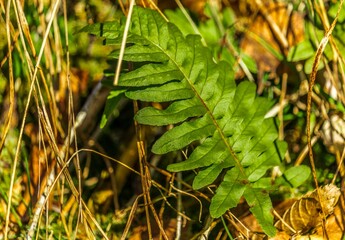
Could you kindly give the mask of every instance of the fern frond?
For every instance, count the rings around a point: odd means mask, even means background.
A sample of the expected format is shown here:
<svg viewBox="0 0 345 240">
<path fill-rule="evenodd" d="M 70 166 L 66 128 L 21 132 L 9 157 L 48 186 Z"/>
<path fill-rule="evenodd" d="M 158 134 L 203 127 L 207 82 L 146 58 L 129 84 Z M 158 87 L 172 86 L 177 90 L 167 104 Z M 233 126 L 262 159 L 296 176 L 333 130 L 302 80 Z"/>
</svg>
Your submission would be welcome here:
<svg viewBox="0 0 345 240">
<path fill-rule="evenodd" d="M 151 10 L 139 8 L 135 8 L 132 17 L 132 21 L 128 39 L 129 44 L 125 52 L 124 60 L 141 63 L 141 67 L 120 76 L 119 86 L 127 87 L 126 96 L 132 99 L 144 101 L 167 102 L 171 103 L 166 109 L 161 110 L 150 107 L 140 110 L 135 117 L 138 122 L 144 124 L 161 126 L 171 124 L 178 124 L 158 139 L 152 147 L 152 153 L 161 154 L 183 149 L 196 140 L 200 143 L 186 161 L 173 164 L 168 166 L 168 170 L 176 172 L 196 169 L 200 169 L 193 183 L 193 188 L 198 189 L 207 186 L 220 176 L 221 172 L 227 171 L 211 202 L 210 211 L 212 217 L 219 217 L 229 209 L 235 207 L 243 196 L 251 207 L 251 210 L 258 220 L 266 234 L 272 236 L 276 233 L 273 224 L 273 217 L 270 211 L 272 207 L 271 201 L 264 188 L 256 187 L 255 182 L 261 179 L 271 167 L 280 164 L 280 158 L 286 150 L 286 144 L 277 140 L 278 136 L 273 119 L 265 119 L 264 116 L 272 104 L 266 98 L 256 97 L 255 84 L 248 82 L 243 82 L 236 86 L 232 66 L 224 62 L 217 63 L 213 60 L 211 52 L 202 45 L 199 35 L 189 35 L 185 38 L 176 26 L 167 22 L 157 13 Z M 116 23 L 117 28 L 110 26 L 114 23 L 105 23 L 100 34 L 100 24 L 89 26 L 83 30 L 106 38 L 107 43 L 120 44 L 122 37 L 122 28 Z M 111 56 L 116 58 L 118 53 L 114 52 Z"/>
</svg>

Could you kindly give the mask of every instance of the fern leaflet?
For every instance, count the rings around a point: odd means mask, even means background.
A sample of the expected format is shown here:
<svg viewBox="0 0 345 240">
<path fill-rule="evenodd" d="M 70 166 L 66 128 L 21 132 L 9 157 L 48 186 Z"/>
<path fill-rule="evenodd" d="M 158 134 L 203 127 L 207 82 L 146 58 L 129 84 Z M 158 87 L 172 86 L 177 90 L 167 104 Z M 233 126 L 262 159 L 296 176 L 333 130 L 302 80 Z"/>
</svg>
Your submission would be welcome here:
<svg viewBox="0 0 345 240">
<path fill-rule="evenodd" d="M 276 235 L 271 212 L 272 205 L 268 194 L 263 187 L 255 183 L 262 178 L 271 167 L 280 164 L 280 157 L 285 153 L 286 143 L 277 140 L 277 133 L 273 119 L 265 119 L 264 116 L 272 105 L 266 98 L 256 97 L 255 84 L 248 82 L 243 82 L 236 86 L 234 79 L 234 73 L 231 66 L 224 62 L 215 63 L 209 50 L 202 45 L 200 36 L 194 35 L 183 36 L 176 26 L 167 22 L 155 11 L 136 7 L 133 13 L 124 60 L 141 63 L 141 67 L 121 75 L 119 85 L 126 88 L 126 97 L 133 99 L 152 102 L 168 102 L 172 103 L 165 109 L 161 110 L 150 107 L 140 110 L 135 117 L 139 123 L 160 126 L 171 124 L 178 124 L 158 139 L 152 147 L 152 153 L 161 154 L 183 149 L 193 142 L 199 141 L 200 143 L 186 161 L 173 164 L 168 166 L 168 170 L 175 172 L 196 169 L 200 169 L 192 185 L 196 190 L 210 184 L 225 171 L 225 175 L 214 196 L 211 201 L 210 212 L 212 217 L 219 217 L 229 209 L 235 207 L 243 196 L 251 207 L 251 211 L 256 217 L 267 235 L 271 236 Z M 120 44 L 122 39 L 123 25 L 119 22 L 89 25 L 82 30 L 100 36 L 105 37 L 107 44 Z M 110 56 L 117 58 L 119 52 L 115 52 Z"/>
</svg>

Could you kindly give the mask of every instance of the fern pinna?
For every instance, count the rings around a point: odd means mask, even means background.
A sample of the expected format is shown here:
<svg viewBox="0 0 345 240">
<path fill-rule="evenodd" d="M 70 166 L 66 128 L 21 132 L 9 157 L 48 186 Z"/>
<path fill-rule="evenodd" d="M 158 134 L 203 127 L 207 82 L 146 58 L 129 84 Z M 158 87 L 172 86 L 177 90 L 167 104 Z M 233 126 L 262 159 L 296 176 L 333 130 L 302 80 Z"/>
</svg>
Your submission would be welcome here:
<svg viewBox="0 0 345 240">
<path fill-rule="evenodd" d="M 198 173 L 193 182 L 193 188 L 199 189 L 211 184 L 224 172 L 226 172 L 211 201 L 210 208 L 210 215 L 215 218 L 219 217 L 229 209 L 235 207 L 243 196 L 251 208 L 251 212 L 255 215 L 266 234 L 271 236 L 275 234 L 275 229 L 273 225 L 272 204 L 264 184 L 260 184 L 260 180 L 271 167 L 280 164 L 280 158 L 284 153 L 286 148 L 285 143 L 277 140 L 277 133 L 273 119 L 266 119 L 264 116 L 272 105 L 266 98 L 256 97 L 256 88 L 255 84 L 245 81 L 236 86 L 232 66 L 225 62 L 216 63 L 212 57 L 210 50 L 203 46 L 199 35 L 183 36 L 179 29 L 174 25 L 165 21 L 156 11 L 135 7 L 133 13 L 124 56 L 125 61 L 137 62 L 141 63 L 139 68 L 129 72 L 124 72 L 120 77 L 119 86 L 126 89 L 125 93 L 128 98 L 142 101 L 155 102 L 170 102 L 169 106 L 164 110 L 148 107 L 140 110 L 135 117 L 136 121 L 142 124 L 161 126 L 172 124 L 178 125 L 168 131 L 156 141 L 152 148 L 152 153 L 161 154 L 182 149 L 196 141 L 201 142 L 185 161 L 169 165 L 168 170 L 174 172 L 198 169 Z M 121 21 L 87 26 L 84 31 L 106 38 L 106 44 L 121 44 L 124 25 Z M 119 52 L 115 52 L 111 56 L 117 58 Z"/>
</svg>

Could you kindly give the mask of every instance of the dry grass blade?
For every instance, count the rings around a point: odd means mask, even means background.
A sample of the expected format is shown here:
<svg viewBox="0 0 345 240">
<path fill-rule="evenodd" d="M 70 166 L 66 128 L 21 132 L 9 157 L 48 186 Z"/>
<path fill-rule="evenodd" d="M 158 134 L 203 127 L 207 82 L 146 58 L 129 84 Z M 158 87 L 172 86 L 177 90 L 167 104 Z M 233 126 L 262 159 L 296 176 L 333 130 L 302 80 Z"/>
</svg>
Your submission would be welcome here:
<svg viewBox="0 0 345 240">
<path fill-rule="evenodd" d="M 74 141 L 74 147 L 77 151 L 78 149 L 77 138 L 75 134 L 74 138 L 70 138 L 71 132 L 75 132 L 76 130 L 76 122 L 74 112 L 74 110 L 72 92 L 70 80 L 69 76 L 70 74 L 70 68 L 69 47 L 68 26 L 67 27 L 68 22 L 67 17 L 67 5 L 66 0 L 63 1 L 64 19 L 64 23 L 66 43 L 66 65 L 67 63 L 66 70 L 66 74 L 68 94 L 68 115 L 70 120 L 68 126 L 68 132 L 67 139 L 73 139 Z M 77 153 L 76 158 L 77 176 L 78 180 L 79 202 L 79 210 L 77 223 L 75 229 L 76 233 L 77 232 L 79 221 L 83 222 L 82 213 L 82 187 L 81 183 L 82 181 L 81 174 L 81 170 L 79 156 Z M 68 145 L 69 147 L 69 142 Z"/>
<path fill-rule="evenodd" d="M 152 232 L 150 220 L 150 216 L 149 207 L 157 224 L 164 239 L 168 240 L 168 237 L 165 232 L 162 223 L 157 214 L 152 202 L 150 194 L 151 183 L 149 167 L 148 168 L 146 152 L 144 144 L 144 132 L 142 126 L 135 121 L 136 134 L 137 138 L 137 144 L 139 159 L 140 172 L 142 188 L 144 196 L 145 211 L 148 230 L 149 239 L 152 239 Z M 139 110 L 137 101 L 134 101 L 134 108 L 135 114 Z"/>
<path fill-rule="evenodd" d="M 13 113 L 14 105 L 14 80 L 13 73 L 12 52 L 11 45 L 10 24 L 10 15 L 9 11 L 10 7 L 10 2 L 12 1 L 8 1 L 6 13 L 6 30 L 8 47 L 9 51 L 8 50 L 9 58 L 9 70 L 10 90 L 10 100 L 9 98 L 10 104 L 8 114 L 5 121 L 5 128 L 1 137 L 0 147 L 0 151 L 1 153 L 4 146 L 7 135 L 11 126 L 11 122 Z"/>
<path fill-rule="evenodd" d="M 72 137 L 68 135 L 66 143 L 62 151 L 60 152 L 56 143 L 56 129 L 57 123 L 55 122 L 57 118 L 54 114 L 56 111 L 53 98 L 51 96 L 51 92 L 45 80 L 44 74 L 39 67 L 45 48 L 52 25 L 55 20 L 55 15 L 60 4 L 60 0 L 55 2 L 50 16 L 50 20 L 45 30 L 45 33 L 35 68 L 34 68 L 28 52 L 25 45 L 24 34 L 29 43 L 32 43 L 31 37 L 26 23 L 26 19 L 21 7 L 19 1 L 16 1 L 17 5 L 13 5 L 16 15 L 19 27 L 24 21 L 24 25 L 18 30 L 21 38 L 26 60 L 29 67 L 28 71 L 31 79 L 30 92 L 29 90 L 28 100 L 25 106 L 24 116 L 22 122 L 17 145 L 16 152 L 14 159 L 13 167 L 9 192 L 9 197 L 6 214 L 5 233 L 5 239 L 8 239 L 8 230 L 14 180 L 20 152 L 24 128 L 32 94 L 34 91 L 35 101 L 39 116 L 40 136 L 42 136 L 42 124 L 49 141 L 51 147 L 60 161 L 60 165 L 64 165 L 62 159 L 68 157 L 67 150 L 70 144 L 70 140 L 76 140 L 74 132 Z M 48 196 L 44 191 L 37 203 L 35 213 L 32 220 L 32 223 L 29 229 L 28 238 L 30 238 L 33 230 L 38 226 L 39 219 Z M 46 91 L 50 108 L 51 118 L 49 117 L 37 78 L 36 78 L 39 72 L 43 81 L 45 91 Z M 82 212 L 83 204 L 80 200 L 81 192 L 81 185 L 79 184 L 79 193 L 77 193 L 72 185 L 71 187 L 74 192 L 75 196 L 79 196 L 79 207 L 80 211 L 78 216 L 82 216 Z M 69 117 L 74 123 L 74 118 L 71 93 L 69 96 Z M 46 189 L 50 189 L 50 187 L 54 178 L 54 171 L 49 171 Z M 66 170 L 65 174 L 70 185 L 73 184 L 70 176 Z M 7 7 L 6 15 L 10 15 L 10 5 L 11 1 L 9 1 Z M 11 52 L 9 52 L 9 57 L 10 63 L 9 65 L 10 71 L 12 74 Z M 10 76 L 10 87 L 13 88 L 13 76 Z M 10 24 L 8 22 L 6 29 L 9 37 Z M 36 54 L 32 44 L 29 44 L 34 55 Z M 10 88 L 10 100 L 15 90 L 11 89 Z M 65 28 L 67 36 L 66 38 L 68 43 L 67 25 L 65 25 Z M 67 67 L 69 70 L 69 57 L 67 57 Z M 48 225 L 48 207 L 47 212 L 46 225 Z M 71 92 L 71 88 L 68 81 L 69 94 Z M 75 131 L 75 129 L 70 126 L 69 130 Z M 80 172 L 79 172 L 79 183 L 81 183 Z M 89 215 L 93 222 L 95 222 L 90 213 Z M 65 14 L 65 23 L 67 24 L 67 17 Z M 79 218 L 76 227 L 78 229 Z M 94 224 L 100 228 L 98 223 Z M 79 164 L 77 164 L 79 171 L 80 169 Z M 38 92 L 39 100 L 36 95 Z M 39 138 L 43 141 L 43 137 Z M 99 230 L 105 235 L 101 229 Z M 65 13 L 67 8 L 65 6 Z M 52 125 L 50 119 L 52 119 Z M 40 168 L 38 170 L 40 173 Z"/>
<path fill-rule="evenodd" d="M 36 57 L 36 52 L 32 39 L 30 35 L 30 32 L 27 20 L 26 19 L 25 14 L 23 10 L 22 6 L 19 0 L 16 0 L 16 4 L 14 4 L 18 13 L 19 18 L 20 26 L 22 29 L 25 37 L 29 44 L 30 48 L 30 49 L 32 52 L 33 57 Z"/>
<path fill-rule="evenodd" d="M 9 226 L 10 212 L 13 192 L 13 188 L 16 170 L 16 169 L 18 162 L 19 155 L 21 147 L 21 142 L 22 138 L 27 115 L 34 84 L 35 83 L 38 70 L 40 62 L 42 58 L 44 47 L 48 38 L 49 31 L 46 31 L 45 35 L 43 39 L 42 46 L 39 53 L 33 75 L 30 89 L 27 104 L 26 104 L 23 118 L 18 139 L 18 143 L 17 147 L 13 164 L 13 169 L 11 177 L 10 187 L 8 197 L 8 203 L 6 213 L 5 231 L 5 235 L 4 238 L 7 239 L 8 237 Z M 54 6 L 51 17 L 50 21 L 49 21 L 47 29 L 49 30 L 51 28 L 53 20 L 60 4 L 60 0 L 57 0 Z M 8 10 L 10 10 L 10 4 L 8 4 Z"/>
<path fill-rule="evenodd" d="M 63 173 L 67 178 L 66 172 L 67 168 L 72 160 L 74 159 L 76 155 L 83 151 L 88 151 L 96 153 L 108 158 L 109 158 L 109 157 L 95 151 L 87 149 L 81 149 L 72 154 L 72 156 L 60 167 L 62 167 L 58 174 L 57 175 L 54 180 L 52 179 L 48 182 L 42 195 L 40 199 L 36 204 L 34 216 L 32 222 L 29 227 L 29 229 L 26 236 L 26 239 L 32 239 L 37 226 L 38 226 L 38 221 L 43 212 L 43 208 L 47 202 L 48 198 L 57 182 L 60 178 Z M 84 199 L 81 199 L 81 203 L 83 208 L 84 208 L 85 212 L 82 213 L 90 219 L 94 223 L 105 239 L 108 239 L 105 233 L 100 226 L 97 221 L 92 215 L 92 214 L 83 200 Z M 77 193 L 75 188 L 76 187 L 72 188 L 72 192 Z M 52 172 L 49 176 L 49 177 L 54 176 Z M 109 159 L 111 159 L 117 162 L 120 162 L 116 160 L 111 158 Z M 75 198 L 79 200 L 80 199 L 75 196 Z"/>
<path fill-rule="evenodd" d="M 133 204 L 129 215 L 125 228 L 121 237 L 121 240 L 125 240 L 126 238 L 131 225 L 134 218 L 135 212 L 137 210 L 138 202 L 139 198 L 143 196 L 142 194 L 138 196 L 137 196 L 134 202 L 134 204 Z"/>
<path fill-rule="evenodd" d="M 122 41 L 120 50 L 119 57 L 115 73 L 114 82 L 114 86 L 118 85 L 118 82 L 120 74 L 122 63 L 123 58 L 126 45 L 127 38 L 130 25 L 131 21 L 132 11 L 133 13 L 133 8 L 135 4 L 135 0 L 131 0 L 130 3 L 129 11 L 127 16 L 126 23 L 125 27 Z"/>
<path fill-rule="evenodd" d="M 309 156 L 312 169 L 312 172 L 315 184 L 317 189 L 318 195 L 318 201 L 321 201 L 321 193 L 318 187 L 318 183 L 316 173 L 316 169 L 314 161 L 313 154 L 311 139 L 311 125 L 310 121 L 311 111 L 312 97 L 313 89 L 315 82 L 318 66 L 320 62 L 323 53 L 325 49 L 329 39 L 336 24 L 339 16 L 340 11 L 342 7 L 344 0 L 342 0 L 340 3 L 336 16 L 330 27 L 327 30 L 324 37 L 323 38 L 320 43 L 316 53 L 314 63 L 313 61 L 312 71 L 310 75 L 308 95 L 307 102 L 307 137 L 309 152 Z M 323 212 L 323 206 L 321 209 L 322 209 Z"/>
<path fill-rule="evenodd" d="M 176 192 L 189 196 L 193 198 L 198 202 L 200 206 L 199 215 L 199 221 L 201 221 L 202 211 L 202 203 L 197 197 L 192 194 L 188 193 L 177 188 L 171 183 L 170 182 L 170 187 L 176 191 Z"/>
</svg>

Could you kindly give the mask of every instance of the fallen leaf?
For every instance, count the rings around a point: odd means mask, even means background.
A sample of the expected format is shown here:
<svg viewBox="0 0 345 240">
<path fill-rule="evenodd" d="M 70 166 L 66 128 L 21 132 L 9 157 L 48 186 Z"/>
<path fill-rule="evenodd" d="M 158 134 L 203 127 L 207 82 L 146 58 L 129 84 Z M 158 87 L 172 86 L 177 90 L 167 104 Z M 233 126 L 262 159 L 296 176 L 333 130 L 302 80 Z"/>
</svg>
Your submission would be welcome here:
<svg viewBox="0 0 345 240">
<path fill-rule="evenodd" d="M 282 220 L 278 220 L 275 225 L 278 230 L 283 231 L 290 235 L 299 234 L 303 235 L 303 234 L 307 233 L 312 229 L 317 227 L 322 224 L 323 215 L 326 217 L 333 213 L 334 208 L 338 201 L 340 196 L 340 192 L 339 188 L 332 184 L 330 184 L 320 188 L 319 191 L 316 190 L 306 194 L 299 199 L 286 211 L 282 217 Z M 318 191 L 320 195 L 318 197 Z"/>
</svg>

